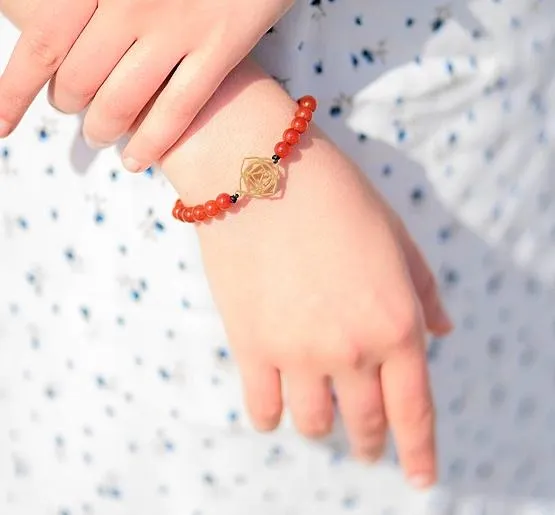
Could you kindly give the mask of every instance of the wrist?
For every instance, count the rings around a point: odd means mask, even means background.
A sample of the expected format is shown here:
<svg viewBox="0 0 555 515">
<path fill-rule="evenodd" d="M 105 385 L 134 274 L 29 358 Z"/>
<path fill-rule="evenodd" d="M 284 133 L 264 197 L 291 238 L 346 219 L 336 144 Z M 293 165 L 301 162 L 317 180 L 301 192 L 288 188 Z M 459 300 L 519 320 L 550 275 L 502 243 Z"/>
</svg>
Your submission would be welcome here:
<svg viewBox="0 0 555 515">
<path fill-rule="evenodd" d="M 266 75 L 253 62 L 245 61 L 226 79 L 218 91 L 175 147 L 162 161 L 162 167 L 183 201 L 189 205 L 200 204 L 224 191 L 232 195 L 238 190 L 242 164 L 246 157 L 272 157 L 275 145 L 280 139 L 284 129 L 288 127 L 297 105 L 279 86 L 275 81 Z"/>
<path fill-rule="evenodd" d="M 240 189 L 240 179 L 243 160 L 248 157 L 272 157 L 276 143 L 280 140 L 298 106 L 280 86 L 251 61 L 245 61 L 226 79 L 218 91 L 174 148 L 162 161 L 162 168 L 185 205 L 195 206 L 215 198 L 222 193 L 233 194 Z M 256 228 L 259 224 L 274 225 L 277 218 L 293 219 L 314 203 L 321 204 L 314 212 L 340 199 L 356 203 L 368 188 L 364 186 L 365 180 L 359 171 L 315 126 L 311 126 L 291 155 L 280 163 L 286 173 L 275 201 L 267 199 L 240 200 L 241 211 L 237 213 L 229 213 L 224 223 L 198 225 L 198 230 L 210 226 L 210 233 L 217 234 L 224 230 L 231 234 L 246 227 Z"/>
</svg>

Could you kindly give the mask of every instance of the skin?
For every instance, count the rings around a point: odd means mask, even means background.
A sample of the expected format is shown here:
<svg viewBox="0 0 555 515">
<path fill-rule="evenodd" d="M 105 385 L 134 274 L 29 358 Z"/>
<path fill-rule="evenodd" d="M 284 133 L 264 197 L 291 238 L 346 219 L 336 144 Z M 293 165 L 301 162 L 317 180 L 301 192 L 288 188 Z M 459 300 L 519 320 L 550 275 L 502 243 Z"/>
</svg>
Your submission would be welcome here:
<svg viewBox="0 0 555 515">
<path fill-rule="evenodd" d="M 246 403 L 256 428 L 265 432 L 278 426 L 285 404 L 291 411 L 298 430 L 308 437 L 317 438 L 331 431 L 334 415 L 331 389 L 333 385 L 355 457 L 375 461 L 383 452 L 388 427 L 395 437 L 401 466 L 414 487 L 427 487 L 436 481 L 434 413 L 425 355 L 426 333 L 446 335 L 453 327 L 440 301 L 432 273 L 398 217 L 363 176 L 362 172 L 313 125 L 289 159 L 285 192 L 279 200 L 253 200 L 236 212 L 197 227 L 208 277 L 242 377 Z M 296 106 L 283 90 L 252 62 L 245 61 L 231 73 L 176 145 L 161 158 L 162 168 L 186 205 L 194 205 L 225 191 L 233 191 L 244 156 L 266 156 L 289 123 Z M 20 0 L 12 0 L 10 14 L 25 27 L 27 20 Z M 156 103 L 153 98 L 134 125 L 138 127 Z"/>
<path fill-rule="evenodd" d="M 84 123 L 84 134 L 91 147 L 108 146 L 127 133 L 136 118 L 157 91 L 158 99 L 134 134 L 123 154 L 124 165 L 131 171 L 141 171 L 159 159 L 183 133 L 226 76 L 249 52 L 263 35 L 293 5 L 293 0 L 263 0 L 254 11 L 251 0 L 163 0 L 46 0 L 27 4 L 25 0 L 22 6 L 32 5 L 33 14 L 28 20 L 5 72 L 0 78 L 0 137 L 8 135 L 17 125 L 32 101 L 48 80 L 51 103 L 62 112 L 78 113 L 90 104 Z M 158 89 L 171 73 L 173 78 L 166 82 L 162 92 Z M 235 23 L 237 19 L 250 19 L 248 24 Z M 1 0 L 6 9 L 12 9 L 8 0 Z"/>
</svg>

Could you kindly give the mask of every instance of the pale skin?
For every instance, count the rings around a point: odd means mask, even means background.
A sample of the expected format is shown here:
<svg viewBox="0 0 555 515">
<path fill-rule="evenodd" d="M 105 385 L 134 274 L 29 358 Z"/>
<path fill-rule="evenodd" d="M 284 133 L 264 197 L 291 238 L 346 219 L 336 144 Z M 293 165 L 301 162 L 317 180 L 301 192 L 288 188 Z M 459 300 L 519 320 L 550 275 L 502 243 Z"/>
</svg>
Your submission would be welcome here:
<svg viewBox="0 0 555 515">
<path fill-rule="evenodd" d="M 198 227 L 206 271 L 243 380 L 246 404 L 256 428 L 266 432 L 278 426 L 284 405 L 291 410 L 297 429 L 307 437 L 320 437 L 331 431 L 333 413 L 331 385 L 335 390 L 354 456 L 371 461 L 382 455 L 388 426 L 396 439 L 400 462 L 407 477 L 415 487 L 427 487 L 436 481 L 434 414 L 425 355 L 426 332 L 442 336 L 453 328 L 441 304 L 433 276 L 402 223 L 354 165 L 314 126 L 306 135 L 288 164 L 285 194 L 278 200 L 253 200 L 240 211 Z M 294 112 L 294 104 L 284 91 L 252 62 L 244 61 L 225 81 L 182 138 L 161 160 L 163 170 L 185 203 L 194 205 L 225 191 L 235 191 L 241 163 L 245 156 L 267 156 Z M 25 27 L 32 0 L 0 3 L 20 26 Z M 144 115 L 155 105 L 154 99 L 146 108 Z"/>
<path fill-rule="evenodd" d="M 84 123 L 84 134 L 90 145 L 96 147 L 109 146 L 128 132 L 135 119 L 171 73 L 174 72 L 123 153 L 123 163 L 131 172 L 142 170 L 159 160 L 183 133 L 226 76 L 245 56 L 265 33 L 293 4 L 294 0 L 264 0 L 253 9 L 252 0 L 84 0 L 46 0 L 29 3 L 23 0 L 23 6 L 33 5 L 33 10 L 5 72 L 0 78 L 0 137 L 5 136 L 14 129 L 38 92 L 50 80 L 50 103 L 65 113 L 78 113 L 90 104 Z M 0 8 L 5 4 L 9 10 L 11 0 L 0 0 Z M 249 19 L 248 25 L 236 22 Z"/>
</svg>

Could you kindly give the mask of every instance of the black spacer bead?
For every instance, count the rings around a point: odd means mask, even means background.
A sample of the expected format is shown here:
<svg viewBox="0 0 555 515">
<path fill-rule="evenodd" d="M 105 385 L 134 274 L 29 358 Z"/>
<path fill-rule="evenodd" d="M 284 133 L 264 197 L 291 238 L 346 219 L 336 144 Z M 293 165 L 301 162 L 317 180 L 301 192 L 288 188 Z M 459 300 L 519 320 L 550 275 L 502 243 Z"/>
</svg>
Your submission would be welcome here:
<svg viewBox="0 0 555 515">
<path fill-rule="evenodd" d="M 233 204 L 237 203 L 237 202 L 239 198 L 240 197 L 236 194 L 230 196 L 231 200 L 231 201 Z"/>
<path fill-rule="evenodd" d="M 277 155 L 273 155 L 272 158 L 272 159 L 275 165 L 276 164 L 279 162 L 280 158 L 281 157 Z"/>
</svg>

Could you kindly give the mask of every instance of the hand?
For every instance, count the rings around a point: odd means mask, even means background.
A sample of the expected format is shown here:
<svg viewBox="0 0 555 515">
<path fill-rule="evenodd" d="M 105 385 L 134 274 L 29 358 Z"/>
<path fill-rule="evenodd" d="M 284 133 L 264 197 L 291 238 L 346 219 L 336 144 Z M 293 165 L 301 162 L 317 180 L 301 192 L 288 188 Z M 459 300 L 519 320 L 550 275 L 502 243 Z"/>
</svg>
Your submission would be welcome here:
<svg viewBox="0 0 555 515">
<path fill-rule="evenodd" d="M 92 101 L 84 123 L 84 134 L 94 146 L 107 146 L 126 134 L 136 118 L 168 76 L 172 77 L 123 153 L 125 165 L 132 171 L 142 170 L 161 158 L 183 133 L 226 76 L 243 58 L 266 32 L 286 11 L 295 0 L 266 0 L 255 3 L 251 0 L 96 0 L 42 0 L 26 24 L 20 40 L 0 81 L 0 136 L 5 136 L 14 129 L 34 98 L 51 77 L 50 100 L 61 111 L 72 113 L 80 112 Z M 3 4 L 9 4 L 11 0 L 1 0 Z"/>
<path fill-rule="evenodd" d="M 402 224 L 351 163 L 316 131 L 310 136 L 315 144 L 302 152 L 302 159 L 290 165 L 286 194 L 278 201 L 253 201 L 239 213 L 199 228 L 207 275 L 226 326 L 231 346 L 243 378 L 246 403 L 257 428 L 271 431 L 279 422 L 283 405 L 282 380 L 286 387 L 288 404 L 297 428 L 308 437 L 321 437 L 329 432 L 333 422 L 332 385 L 355 455 L 374 460 L 383 452 L 388 422 L 394 433 L 401 463 L 415 486 L 425 487 L 435 481 L 434 412 L 428 380 L 425 346 L 426 329 L 440 336 L 451 330 L 451 323 L 440 302 L 432 274 Z"/>
<path fill-rule="evenodd" d="M 69 50 L 94 13 L 97 4 L 96 0 L 81 0 L 77 2 L 72 0 L 39 1 L 0 0 L 0 10 L 19 23 L 25 22 L 26 27 L 19 40 L 6 69 L 0 78 L 0 137 L 5 137 L 14 129 L 38 93 L 57 70 Z M 60 23 L 64 28 L 60 31 Z"/>
</svg>

